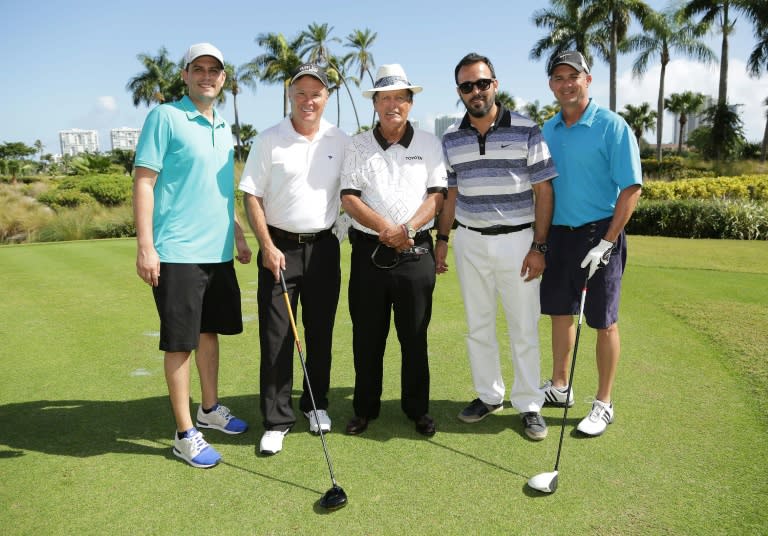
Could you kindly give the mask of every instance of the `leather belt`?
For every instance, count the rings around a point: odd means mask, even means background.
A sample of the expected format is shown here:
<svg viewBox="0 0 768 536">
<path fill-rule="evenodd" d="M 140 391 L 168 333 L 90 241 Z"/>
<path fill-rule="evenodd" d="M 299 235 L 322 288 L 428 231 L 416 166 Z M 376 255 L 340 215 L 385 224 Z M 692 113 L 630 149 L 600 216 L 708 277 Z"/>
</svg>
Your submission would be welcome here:
<svg viewBox="0 0 768 536">
<path fill-rule="evenodd" d="M 531 228 L 533 222 L 514 226 L 496 226 L 484 228 L 479 228 L 467 226 L 457 221 L 457 225 L 472 231 L 478 232 L 482 235 L 496 235 L 507 234 L 517 232 Z"/>
<path fill-rule="evenodd" d="M 272 226 L 268 226 L 268 230 L 272 236 L 300 243 L 311 243 L 332 234 L 332 229 L 327 229 L 312 233 L 292 233 Z"/>
<path fill-rule="evenodd" d="M 599 224 L 606 221 L 608 221 L 612 218 L 605 218 L 597 221 L 589 222 L 579 226 L 557 225 L 553 225 L 550 227 L 554 228 L 567 231 L 577 231 L 597 226 Z"/>
</svg>

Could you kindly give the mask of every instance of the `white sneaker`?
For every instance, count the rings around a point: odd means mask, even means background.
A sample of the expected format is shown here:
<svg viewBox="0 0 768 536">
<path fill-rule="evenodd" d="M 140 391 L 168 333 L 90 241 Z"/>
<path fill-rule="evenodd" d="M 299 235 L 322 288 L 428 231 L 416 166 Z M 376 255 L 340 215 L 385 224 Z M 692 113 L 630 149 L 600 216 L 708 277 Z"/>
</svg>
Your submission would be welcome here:
<svg viewBox="0 0 768 536">
<path fill-rule="evenodd" d="M 180 440 L 178 434 L 174 434 L 174 444 L 173 453 L 193 467 L 202 468 L 208 468 L 217 465 L 221 459 L 220 454 L 203 439 L 203 434 L 194 428 L 190 428 Z"/>
<path fill-rule="evenodd" d="M 309 420 L 310 432 L 318 435 L 321 429 L 323 433 L 327 433 L 331 431 L 331 420 L 326 410 L 320 409 L 316 411 L 316 417 L 314 411 L 304 412 L 305 417 Z"/>
<path fill-rule="evenodd" d="M 614 415 L 613 404 L 607 404 L 599 400 L 594 400 L 591 411 L 577 426 L 577 430 L 589 436 L 598 436 L 604 433 L 608 424 L 612 423 Z"/>
<path fill-rule="evenodd" d="M 553 386 L 551 378 L 543 384 L 540 389 L 544 392 L 545 399 L 544 406 L 564 407 L 567 391 L 567 386 L 561 388 Z M 568 400 L 568 408 L 572 407 L 574 404 L 574 394 L 572 388 Z"/>
<path fill-rule="evenodd" d="M 215 429 L 231 435 L 244 433 L 248 428 L 248 424 L 244 421 L 232 415 L 228 407 L 222 405 L 217 403 L 215 407 L 209 413 L 205 413 L 201 404 L 198 408 L 196 423 L 197 427 L 204 428 Z"/>
<path fill-rule="evenodd" d="M 262 437 L 260 443 L 260 453 L 271 455 L 278 453 L 282 450 L 283 440 L 288 431 L 288 430 L 283 431 L 273 430 L 267 430 Z"/>
</svg>

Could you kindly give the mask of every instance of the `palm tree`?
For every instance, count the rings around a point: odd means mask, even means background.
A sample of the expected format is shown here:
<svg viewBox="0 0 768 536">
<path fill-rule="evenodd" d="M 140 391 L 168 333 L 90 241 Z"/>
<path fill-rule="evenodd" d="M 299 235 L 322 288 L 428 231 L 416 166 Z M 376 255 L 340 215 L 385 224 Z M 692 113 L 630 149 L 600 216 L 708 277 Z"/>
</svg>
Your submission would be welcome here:
<svg viewBox="0 0 768 536">
<path fill-rule="evenodd" d="M 533 121 L 541 128 L 545 122 L 558 113 L 560 109 L 558 103 L 554 103 L 550 105 L 546 105 L 542 108 L 538 100 L 526 103 L 522 109 L 522 113 L 528 117 Z"/>
<path fill-rule="evenodd" d="M 682 93 L 672 93 L 669 98 L 665 99 L 664 104 L 665 108 L 671 112 L 679 115 L 678 155 L 682 154 L 682 147 L 684 140 L 685 125 L 687 125 L 688 117 L 697 113 L 701 110 L 705 102 L 705 96 L 700 93 L 695 93 L 690 91 L 686 91 Z"/>
<path fill-rule="evenodd" d="M 633 16 L 641 23 L 654 11 L 642 0 L 584 0 L 584 17 L 589 27 L 594 27 L 596 32 L 607 45 L 609 69 L 609 110 L 616 111 L 617 58 L 620 48 L 625 48 L 628 30 Z"/>
<path fill-rule="evenodd" d="M 329 42 L 336 42 L 341 43 L 341 39 L 337 37 L 329 37 L 334 28 L 326 23 L 320 24 L 314 22 L 309 24 L 307 29 L 302 32 L 300 36 L 302 39 L 302 46 L 298 53 L 300 57 L 306 57 L 308 61 L 319 64 L 324 67 L 327 66 L 331 53 L 329 46 Z"/>
<path fill-rule="evenodd" d="M 237 102 L 237 96 L 242 91 L 241 86 L 255 88 L 258 75 L 258 70 L 253 70 L 248 63 L 237 68 L 229 63 L 225 63 L 225 69 L 227 77 L 223 90 L 231 92 L 233 98 L 234 118 L 233 132 L 236 138 L 237 144 L 236 154 L 238 159 L 243 160 L 243 147 Z"/>
<path fill-rule="evenodd" d="M 747 64 L 747 68 L 751 77 L 758 77 L 768 71 L 768 4 L 763 4 L 763 11 L 759 17 L 755 17 L 755 27 L 754 34 L 757 42 L 749 57 Z M 768 111 L 766 111 L 766 123 L 761 148 L 761 162 L 765 163 L 768 149 Z M 763 103 L 768 107 L 768 96 Z"/>
<path fill-rule="evenodd" d="M 267 33 L 259 35 L 256 39 L 256 43 L 267 51 L 252 60 L 243 67 L 264 83 L 283 84 L 283 102 L 284 116 L 288 115 L 290 111 L 288 93 L 291 77 L 302 62 L 298 52 L 302 47 L 304 37 L 300 35 L 289 42 L 281 33 Z"/>
<path fill-rule="evenodd" d="M 505 108 L 511 111 L 517 111 L 517 104 L 513 96 L 509 93 L 505 91 L 499 91 L 496 96 L 496 100 L 500 102 Z"/>
<path fill-rule="evenodd" d="M 534 12 L 531 20 L 536 27 L 548 30 L 544 37 L 538 40 L 529 53 L 530 59 L 538 60 L 547 54 L 547 59 L 568 50 L 578 50 L 583 54 L 589 65 L 593 65 L 593 52 L 602 60 L 608 61 L 608 52 L 607 43 L 601 35 L 594 32 L 592 23 L 584 17 L 584 0 L 550 0 L 552 9 L 541 9 Z"/>
<path fill-rule="evenodd" d="M 664 93 L 666 69 L 671 59 L 672 51 L 680 53 L 702 62 L 712 62 L 715 57 L 714 53 L 699 39 L 705 31 L 703 27 L 695 25 L 680 17 L 671 10 L 655 13 L 647 17 L 644 26 L 645 34 L 631 38 L 628 43 L 629 50 L 640 52 L 632 68 L 634 77 L 640 77 L 647 72 L 649 64 L 655 64 L 657 58 L 660 65 L 659 87 L 656 116 L 657 120 L 656 129 L 656 158 L 660 163 L 662 159 L 662 146 L 664 103 Z"/>
<path fill-rule="evenodd" d="M 360 122 L 353 95 L 349 87 L 348 80 L 359 86 L 359 82 L 356 77 L 345 75 L 354 58 L 354 54 L 348 54 L 342 57 L 331 55 L 328 58 L 328 70 L 329 82 L 331 78 L 336 81 L 336 90 L 338 93 L 339 87 L 339 81 L 344 87 L 348 95 L 350 101 L 352 105 L 358 131 L 360 128 Z M 338 110 L 337 121 L 337 127 L 340 123 L 340 97 L 337 92 L 337 106 Z"/>
<path fill-rule="evenodd" d="M 700 24 L 710 26 L 717 20 L 717 29 L 722 33 L 719 80 L 717 104 L 719 113 L 713 114 L 712 133 L 712 143 L 715 153 L 715 158 L 719 160 L 725 155 L 721 150 L 725 140 L 731 137 L 731 133 L 724 132 L 727 127 L 724 121 L 728 121 L 729 114 L 733 107 L 728 106 L 727 95 L 727 80 L 729 56 L 729 36 L 733 30 L 736 21 L 731 19 L 731 10 L 746 16 L 749 20 L 755 24 L 756 29 L 760 27 L 761 14 L 766 8 L 763 0 L 688 0 L 682 8 L 682 14 L 688 19 L 701 14 Z"/>
<path fill-rule="evenodd" d="M 142 102 L 149 106 L 156 103 L 169 102 L 180 99 L 184 94 L 184 84 L 179 71 L 185 66 L 174 63 L 168 56 L 168 50 L 164 47 L 160 47 L 157 57 L 142 53 L 136 56 L 144 67 L 144 71 L 130 79 L 126 87 L 132 94 L 133 103 L 137 108 Z"/>
<path fill-rule="evenodd" d="M 645 131 L 654 129 L 656 120 L 657 112 L 652 110 L 649 103 L 645 102 L 638 106 L 634 106 L 629 104 L 625 105 L 624 111 L 618 112 L 625 120 L 635 135 L 638 146 L 640 145 L 642 136 Z"/>
<path fill-rule="evenodd" d="M 43 150 L 45 146 L 44 145 L 41 140 L 37 139 L 36 139 L 33 145 L 39 155 L 39 159 L 42 160 Z"/>
<path fill-rule="evenodd" d="M 375 82 L 371 70 L 375 68 L 375 62 L 372 54 L 370 50 L 378 34 L 367 28 L 364 30 L 355 29 L 346 38 L 347 42 L 343 46 L 353 48 L 352 57 L 352 65 L 357 64 L 359 71 L 359 76 L 356 77 L 358 86 L 363 80 L 364 74 L 368 74 L 372 87 Z M 372 115 L 371 128 L 375 125 L 375 110 Z"/>
</svg>

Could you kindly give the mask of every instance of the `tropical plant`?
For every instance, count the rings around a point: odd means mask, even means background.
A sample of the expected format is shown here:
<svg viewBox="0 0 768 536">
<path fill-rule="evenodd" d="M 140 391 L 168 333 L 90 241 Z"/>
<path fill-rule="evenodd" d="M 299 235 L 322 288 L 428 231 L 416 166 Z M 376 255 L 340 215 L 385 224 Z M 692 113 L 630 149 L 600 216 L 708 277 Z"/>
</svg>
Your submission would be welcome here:
<svg viewBox="0 0 768 536">
<path fill-rule="evenodd" d="M 298 51 L 302 48 L 304 36 L 300 35 L 289 42 L 282 33 L 263 33 L 256 38 L 256 43 L 266 51 L 254 58 L 243 67 L 264 83 L 274 84 L 281 84 L 283 88 L 283 108 L 284 116 L 288 116 L 290 109 L 288 91 L 292 75 L 302 63 Z"/>
<path fill-rule="evenodd" d="M 330 35 L 334 28 L 326 23 L 320 24 L 313 22 L 308 25 L 307 29 L 301 33 L 302 45 L 298 52 L 299 56 L 306 59 L 311 62 L 316 63 L 322 66 L 328 66 L 330 58 L 332 54 L 329 48 L 329 43 L 334 42 L 341 43 L 341 39 L 337 37 L 331 37 Z"/>
<path fill-rule="evenodd" d="M 585 8 L 584 17 L 590 28 L 595 28 L 595 33 L 601 36 L 601 40 L 607 44 L 609 71 L 609 107 L 612 112 L 616 110 L 617 60 L 620 49 L 626 49 L 626 40 L 628 36 L 628 31 L 633 17 L 642 23 L 653 11 L 643 0 L 582 0 Z"/>
<path fill-rule="evenodd" d="M 161 47 L 155 57 L 145 53 L 137 54 L 137 58 L 145 69 L 129 80 L 126 89 L 131 92 L 134 106 L 138 107 L 142 103 L 150 106 L 154 104 L 174 101 L 179 99 L 185 94 L 185 87 L 180 72 L 183 66 L 170 60 L 166 47 Z"/>
<path fill-rule="evenodd" d="M 589 65 L 594 65 L 594 55 L 603 60 L 608 61 L 608 44 L 603 34 L 595 33 L 592 22 L 585 17 L 584 0 L 550 0 L 552 8 L 536 10 L 533 14 L 531 20 L 536 27 L 548 30 L 544 36 L 537 41 L 529 53 L 531 59 L 538 60 L 545 56 L 547 61 L 556 55 L 569 50 L 578 50 L 583 54 Z"/>
<path fill-rule="evenodd" d="M 762 3 L 763 11 L 760 16 L 756 18 L 754 34 L 757 41 L 748 59 L 747 68 L 750 76 L 758 77 L 768 71 L 768 4 Z M 765 162 L 768 149 L 768 109 L 765 114 L 766 121 L 760 154 L 761 162 Z M 768 107 L 768 96 L 762 103 Z"/>
<path fill-rule="evenodd" d="M 517 111 L 517 104 L 514 98 L 511 94 L 503 90 L 498 92 L 496 96 L 496 100 L 502 104 L 505 108 L 511 111 Z"/>
<path fill-rule="evenodd" d="M 367 28 L 363 30 L 356 29 L 346 36 L 346 43 L 343 45 L 353 49 L 351 61 L 352 65 L 357 65 L 359 70 L 359 74 L 356 78 L 358 86 L 363 80 L 364 74 L 368 75 L 372 87 L 375 82 L 371 72 L 375 67 L 375 62 L 372 54 L 370 50 L 378 34 Z M 371 129 L 375 123 L 375 110 L 372 116 Z"/>
<path fill-rule="evenodd" d="M 541 128 L 545 122 L 558 113 L 560 109 L 559 105 L 556 101 L 552 104 L 541 107 L 539 101 L 527 102 L 522 109 L 522 113 L 527 116 Z"/>
<path fill-rule="evenodd" d="M 717 103 L 705 111 L 706 121 L 712 126 L 711 137 L 711 142 L 705 153 L 706 157 L 718 160 L 733 159 L 740 156 L 740 150 L 746 141 L 743 130 L 743 123 L 738 112 L 739 105 L 721 104 Z"/>
<path fill-rule="evenodd" d="M 135 155 L 135 151 L 124 149 L 113 149 L 110 154 L 111 162 L 120 166 L 121 166 L 127 175 L 131 175 L 133 171 Z"/>
<path fill-rule="evenodd" d="M 652 110 L 649 103 L 645 102 L 638 106 L 634 106 L 629 104 L 625 105 L 624 111 L 618 112 L 625 120 L 630 127 L 635 136 L 639 147 L 641 141 L 642 135 L 646 130 L 653 130 L 656 122 L 657 112 Z"/>
<path fill-rule="evenodd" d="M 237 97 L 242 91 L 241 86 L 255 88 L 258 77 L 258 69 L 254 70 L 249 64 L 245 64 L 238 67 L 225 62 L 225 70 L 227 77 L 224 85 L 223 90 L 231 93 L 233 98 L 234 122 L 232 129 L 237 144 L 235 153 L 238 159 L 243 159 L 243 144 L 242 140 L 237 101 Z"/>
<path fill-rule="evenodd" d="M 39 156 L 39 159 L 42 160 L 44 145 L 41 140 L 37 139 L 36 139 L 33 145 L 36 151 Z"/>
<path fill-rule="evenodd" d="M 664 107 L 671 112 L 679 115 L 678 155 L 682 154 L 682 147 L 684 140 L 685 127 L 688 121 L 689 116 L 693 115 L 699 112 L 704 105 L 706 97 L 703 94 L 686 91 L 682 93 L 673 93 L 664 102 Z"/>
<path fill-rule="evenodd" d="M 703 62 L 711 62 L 715 57 L 713 52 L 699 39 L 705 31 L 705 27 L 692 24 L 671 10 L 657 13 L 651 13 L 645 20 L 644 25 L 645 33 L 628 40 L 628 50 L 639 52 L 632 69 L 634 77 L 640 77 L 646 73 L 650 65 L 655 65 L 656 59 L 660 65 L 660 73 L 656 115 L 656 157 L 659 162 L 662 158 L 662 145 L 664 106 L 664 93 L 666 70 L 671 60 L 672 51 Z"/>
<path fill-rule="evenodd" d="M 725 132 L 729 125 L 721 121 L 728 121 L 733 106 L 728 105 L 727 92 L 729 53 L 729 36 L 733 31 L 736 20 L 731 18 L 732 11 L 746 16 L 748 20 L 754 24 L 758 34 L 761 26 L 765 25 L 763 13 L 766 9 L 764 0 L 689 0 L 681 7 L 683 16 L 690 18 L 701 15 L 699 23 L 710 27 L 717 20 L 716 28 L 722 35 L 720 59 L 720 67 L 717 104 L 718 112 L 713 114 L 713 120 L 711 133 L 713 138 L 711 144 L 714 150 L 714 159 L 721 160 L 725 157 L 724 148 L 721 144 L 723 140 L 733 138 L 737 133 Z"/>
</svg>

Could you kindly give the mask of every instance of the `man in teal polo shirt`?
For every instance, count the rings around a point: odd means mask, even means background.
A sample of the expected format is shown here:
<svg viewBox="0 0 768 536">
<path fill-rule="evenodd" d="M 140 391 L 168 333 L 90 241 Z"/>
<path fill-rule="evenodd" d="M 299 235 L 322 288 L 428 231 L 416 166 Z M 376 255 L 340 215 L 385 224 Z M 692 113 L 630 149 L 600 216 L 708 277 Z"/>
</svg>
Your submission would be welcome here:
<svg viewBox="0 0 768 536">
<path fill-rule="evenodd" d="M 148 113 L 136 150 L 134 190 L 134 211 L 138 246 L 136 266 L 138 275 L 152 288 L 161 323 L 159 348 L 165 352 L 164 369 L 177 430 L 174 439 L 173 453 L 194 467 L 212 467 L 221 460 L 219 453 L 208 444 L 192 422 L 189 405 L 190 391 L 190 355 L 194 349 L 203 397 L 196 418 L 196 427 L 216 429 L 228 434 L 238 434 L 247 430 L 247 424 L 230 413 L 229 409 L 218 402 L 219 334 L 234 334 L 242 332 L 240 293 L 233 262 L 233 249 L 237 248 L 237 259 L 242 263 L 250 262 L 251 252 L 234 214 L 234 175 L 233 146 L 230 128 L 213 107 L 225 81 L 223 55 L 214 45 L 203 43 L 191 46 L 185 56 L 185 67 L 181 74 L 189 94 L 176 102 L 160 105 Z"/>
<path fill-rule="evenodd" d="M 584 313 L 587 324 L 597 331 L 596 352 L 598 386 L 591 410 L 576 428 L 587 436 L 600 436 L 614 419 L 612 390 L 620 353 L 618 314 L 621 283 L 627 256 L 627 246 L 624 228 L 631 216 L 641 194 L 642 176 L 638 146 L 630 128 L 618 114 L 597 105 L 588 95 L 592 77 L 583 55 L 575 50 L 553 56 L 548 65 L 549 86 L 561 106 L 561 112 L 544 124 L 542 132 L 551 153 L 559 176 L 552 181 L 554 192 L 554 208 L 541 287 L 541 312 L 552 317 L 553 376 L 543 387 L 547 404 L 560 406 L 573 404 L 573 391 L 567 389 L 569 359 L 575 343 L 574 315 L 579 313 L 580 296 L 585 280 L 589 278 Z"/>
</svg>

